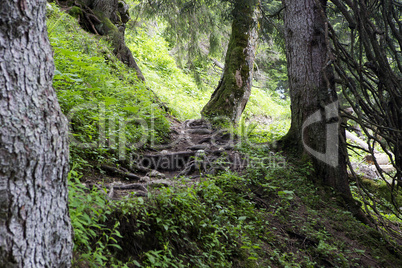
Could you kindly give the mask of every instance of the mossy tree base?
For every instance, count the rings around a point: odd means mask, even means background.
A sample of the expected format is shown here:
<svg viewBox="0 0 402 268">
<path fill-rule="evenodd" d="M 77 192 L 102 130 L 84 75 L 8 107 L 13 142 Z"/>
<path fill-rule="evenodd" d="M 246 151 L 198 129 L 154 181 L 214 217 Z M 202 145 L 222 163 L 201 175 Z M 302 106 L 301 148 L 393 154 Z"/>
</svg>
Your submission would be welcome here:
<svg viewBox="0 0 402 268">
<path fill-rule="evenodd" d="M 231 122 L 237 124 L 249 98 L 251 91 L 253 72 L 253 66 L 255 58 L 258 24 L 258 20 L 260 15 L 258 7 L 258 1 L 237 0 L 235 3 L 234 14 L 234 19 L 232 25 L 232 32 L 227 50 L 223 75 L 218 86 L 212 95 L 210 100 L 204 108 L 201 113 L 204 118 L 214 120 L 218 117 L 222 121 Z"/>
<path fill-rule="evenodd" d="M 82 1 L 66 1 L 64 4 L 70 7 L 69 12 L 70 15 L 77 18 L 84 29 L 95 34 L 108 36 L 114 48 L 114 53 L 118 59 L 129 67 L 136 70 L 137 76 L 140 80 L 144 81 L 145 79 L 132 54 L 128 47 L 126 46 L 124 38 L 125 29 L 125 25 L 130 19 L 128 11 L 129 7 L 123 0 L 84 0 Z"/>
</svg>

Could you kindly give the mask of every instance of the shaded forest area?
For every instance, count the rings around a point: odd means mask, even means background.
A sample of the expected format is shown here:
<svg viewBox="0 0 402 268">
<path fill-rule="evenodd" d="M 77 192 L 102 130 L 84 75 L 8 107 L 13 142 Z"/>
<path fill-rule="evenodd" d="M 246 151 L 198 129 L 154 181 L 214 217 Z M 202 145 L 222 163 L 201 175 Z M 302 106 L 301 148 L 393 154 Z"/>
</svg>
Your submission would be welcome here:
<svg viewBox="0 0 402 268">
<path fill-rule="evenodd" d="M 402 69 L 401 2 L 389 0 L 282 0 L 185 0 L 114 0 L 52 1 L 37 0 L 0 3 L 0 197 L 0 267 L 366 267 L 398 267 L 402 265 L 401 199 L 402 155 Z"/>
</svg>

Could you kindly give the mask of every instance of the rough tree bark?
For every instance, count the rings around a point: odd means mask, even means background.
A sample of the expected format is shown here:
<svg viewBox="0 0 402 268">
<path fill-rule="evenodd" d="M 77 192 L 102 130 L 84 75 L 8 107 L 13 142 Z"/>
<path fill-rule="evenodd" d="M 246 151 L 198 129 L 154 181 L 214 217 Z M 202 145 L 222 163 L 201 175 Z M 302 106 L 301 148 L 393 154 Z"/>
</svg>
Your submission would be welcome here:
<svg viewBox="0 0 402 268">
<path fill-rule="evenodd" d="M 67 183 L 68 161 L 67 121 L 61 112 L 52 83 L 54 68 L 51 48 L 48 40 L 45 19 L 45 0 L 35 0 L 27 1 L 9 0 L 0 2 L 0 149 L 0 267 L 70 267 L 72 253 L 72 232 L 67 203 Z"/>
<path fill-rule="evenodd" d="M 284 18 L 285 28 L 286 52 L 288 64 L 288 73 L 290 89 L 291 107 L 291 128 L 282 141 L 283 146 L 292 150 L 299 155 L 307 156 L 312 161 L 317 177 L 323 184 L 331 186 L 339 193 L 348 199 L 352 199 L 347 177 L 346 160 L 347 154 L 344 129 L 340 124 L 339 111 L 332 67 L 329 64 L 329 60 L 327 41 L 325 35 L 325 12 L 326 0 L 283 0 L 286 9 Z M 320 153 L 323 157 L 319 159 L 310 155 L 305 145 Z M 317 117 L 311 125 L 305 123 L 315 112 Z M 332 151 L 327 150 L 332 147 Z"/>
<path fill-rule="evenodd" d="M 256 44 L 258 33 L 258 20 L 260 16 L 260 12 L 258 7 L 259 1 L 255 0 L 237 0 L 234 5 L 232 31 L 226 55 L 223 75 L 217 87 L 213 93 L 210 100 L 203 109 L 201 113 L 204 118 L 212 119 L 218 117 L 223 117 L 228 119 L 233 123 L 237 123 L 248 101 L 251 91 L 253 72 L 253 66 L 255 58 Z"/>
</svg>

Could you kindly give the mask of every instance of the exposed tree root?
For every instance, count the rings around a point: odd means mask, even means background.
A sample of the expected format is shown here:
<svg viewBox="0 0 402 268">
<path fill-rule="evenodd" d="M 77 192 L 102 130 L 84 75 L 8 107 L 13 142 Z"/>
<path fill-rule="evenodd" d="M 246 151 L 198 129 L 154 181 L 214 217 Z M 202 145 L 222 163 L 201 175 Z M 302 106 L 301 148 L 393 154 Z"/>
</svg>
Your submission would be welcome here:
<svg viewBox="0 0 402 268">
<path fill-rule="evenodd" d="M 105 171 L 108 174 L 113 176 L 119 176 L 120 178 L 134 180 L 139 180 L 142 178 L 132 173 L 127 172 L 127 171 L 110 166 L 106 165 L 101 165 L 101 169 Z"/>
</svg>

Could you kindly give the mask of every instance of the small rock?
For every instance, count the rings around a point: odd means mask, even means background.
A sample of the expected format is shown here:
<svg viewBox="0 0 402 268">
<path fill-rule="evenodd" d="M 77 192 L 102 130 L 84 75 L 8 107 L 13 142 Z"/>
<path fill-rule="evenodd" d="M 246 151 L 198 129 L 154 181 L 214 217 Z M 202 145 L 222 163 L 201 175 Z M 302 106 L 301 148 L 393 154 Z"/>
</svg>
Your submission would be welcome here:
<svg viewBox="0 0 402 268">
<path fill-rule="evenodd" d="M 202 135 L 209 134 L 213 133 L 213 131 L 209 129 L 191 129 L 187 130 L 187 133 L 192 134 L 197 134 Z"/>
<path fill-rule="evenodd" d="M 165 174 L 162 173 L 155 170 L 151 170 L 153 171 L 147 173 L 146 175 L 149 177 L 154 178 L 164 178 L 166 177 Z"/>
<path fill-rule="evenodd" d="M 196 154 L 196 156 L 198 156 L 205 155 L 205 151 L 203 150 L 198 150 Z"/>
<path fill-rule="evenodd" d="M 172 183 L 171 182 L 167 180 L 161 179 L 162 180 L 157 180 L 149 182 L 147 185 L 151 187 L 168 187 L 172 185 Z"/>
<path fill-rule="evenodd" d="M 234 148 L 234 144 L 229 144 L 222 147 L 224 148 L 222 149 L 226 150 L 230 150 Z"/>
<path fill-rule="evenodd" d="M 379 165 L 380 168 L 385 172 L 389 173 L 395 171 L 395 169 L 393 165 Z M 377 169 L 375 165 L 371 165 L 370 168 L 372 171 L 377 173 Z"/>
<path fill-rule="evenodd" d="M 395 171 L 395 167 L 392 165 L 380 165 L 380 168 L 385 172 L 389 173 Z"/>
<path fill-rule="evenodd" d="M 205 149 L 209 147 L 209 145 L 207 144 L 197 144 L 199 145 L 195 145 L 188 148 L 191 150 L 196 150 Z"/>
<path fill-rule="evenodd" d="M 146 176 L 145 176 L 141 177 L 141 179 L 139 181 L 139 182 L 146 183 L 150 181 L 150 177 Z"/>
</svg>

